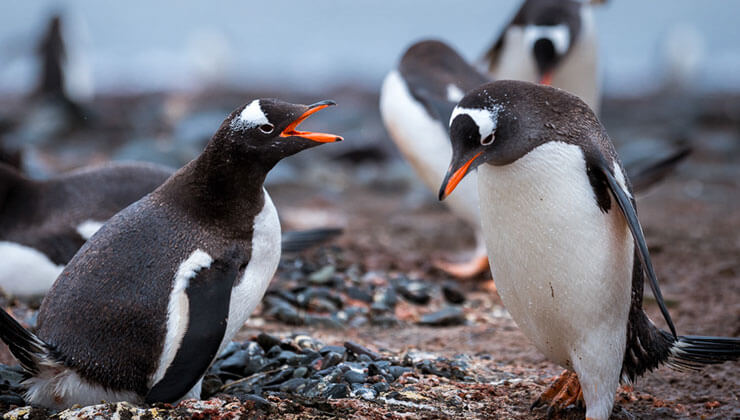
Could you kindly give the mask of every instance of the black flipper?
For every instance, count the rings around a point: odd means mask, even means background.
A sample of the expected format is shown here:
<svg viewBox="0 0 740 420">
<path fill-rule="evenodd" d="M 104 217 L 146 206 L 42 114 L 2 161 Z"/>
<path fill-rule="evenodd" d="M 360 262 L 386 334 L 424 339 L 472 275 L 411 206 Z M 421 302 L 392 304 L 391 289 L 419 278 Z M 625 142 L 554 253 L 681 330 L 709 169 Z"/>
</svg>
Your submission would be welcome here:
<svg viewBox="0 0 740 420">
<path fill-rule="evenodd" d="M 635 242 L 638 250 L 637 254 L 644 268 L 649 280 L 649 285 L 658 304 L 662 314 L 668 325 L 673 336 L 677 336 L 674 324 L 668 311 L 658 284 L 657 277 L 654 271 L 644 236 L 632 201 L 621 187 L 610 170 L 603 161 L 597 166 L 605 177 L 609 188 L 616 200 L 626 220 Z"/>
<path fill-rule="evenodd" d="M 49 350 L 47 345 L 33 334 L 21 325 L 10 315 L 4 310 L 0 310 L 0 339 L 8 345 L 9 349 L 13 355 L 20 363 L 23 368 L 30 373 L 37 373 L 39 369 L 38 365 L 41 360 L 49 358 Z"/>
<path fill-rule="evenodd" d="M 189 282 L 185 292 L 189 302 L 188 325 L 180 346 L 173 361 L 166 371 L 164 377 L 150 389 L 145 398 L 147 403 L 163 402 L 170 403 L 177 401 L 190 391 L 201 378 L 217 355 L 218 349 L 223 339 L 227 324 L 232 287 L 239 274 L 241 264 L 236 257 L 237 252 L 229 252 L 227 256 L 213 261 L 210 267 L 201 269 Z"/>
<path fill-rule="evenodd" d="M 343 230 L 342 228 L 318 228 L 316 229 L 311 229 L 298 231 L 284 232 L 282 235 L 282 253 L 298 253 L 310 248 L 316 246 L 342 234 Z"/>
</svg>

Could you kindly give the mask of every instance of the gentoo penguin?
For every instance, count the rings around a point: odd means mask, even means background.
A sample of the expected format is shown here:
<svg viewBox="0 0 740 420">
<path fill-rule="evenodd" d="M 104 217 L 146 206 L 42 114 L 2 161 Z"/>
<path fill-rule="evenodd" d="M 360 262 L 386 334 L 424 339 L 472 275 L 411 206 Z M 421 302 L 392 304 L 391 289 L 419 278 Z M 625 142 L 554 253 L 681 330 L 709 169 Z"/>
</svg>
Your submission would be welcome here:
<svg viewBox="0 0 740 420">
<path fill-rule="evenodd" d="M 0 162 L 0 286 L 5 292 L 22 297 L 41 295 L 45 293 L 70 259 L 103 223 L 120 210 L 141 198 L 163 183 L 172 173 L 171 168 L 145 163 L 115 163 L 81 169 L 45 180 L 32 180 L 12 166 Z"/>
<path fill-rule="evenodd" d="M 112 217 L 75 255 L 49 291 L 39 310 L 37 334 L 29 333 L 4 311 L 0 315 L 0 336 L 28 373 L 26 400 L 31 404 L 57 409 L 72 405 L 124 400 L 136 403 L 173 402 L 184 398 L 199 397 L 202 377 L 215 357 L 236 334 L 263 295 L 280 259 L 280 228 L 277 212 L 263 185 L 267 173 L 280 159 L 322 143 L 342 140 L 337 135 L 300 131 L 296 127 L 313 113 L 335 103 L 326 100 L 309 106 L 292 104 L 274 99 L 258 99 L 230 113 L 199 156 L 174 174 L 156 190 Z"/>
<path fill-rule="evenodd" d="M 44 295 L 65 266 L 82 245 L 114 214 L 151 192 L 160 185 L 175 171 L 171 168 L 147 163 L 113 163 L 85 168 L 44 180 L 32 180 L 15 168 L 0 162 L 0 289 L 16 297 L 27 298 Z M 342 230 L 322 228 L 284 233 L 282 240 L 283 252 L 299 252 L 309 247 L 339 234 Z"/>
<path fill-rule="evenodd" d="M 454 109 L 449 125 L 454 154 L 438 195 L 444 200 L 470 171 L 477 168 L 481 223 L 498 292 L 515 322 L 542 353 L 568 370 L 542 395 L 536 404 L 547 402 L 560 409 L 578 401 L 580 394 L 585 401 L 587 419 L 607 419 L 611 413 L 617 386 L 663 364 L 679 369 L 695 369 L 703 365 L 737 359 L 740 355 L 740 338 L 678 336 L 664 303 L 637 215 L 632 189 L 608 135 L 593 112 L 582 100 L 559 89 L 520 81 L 498 81 L 469 91 Z M 653 324 L 642 309 L 643 285 L 645 275 L 671 332 L 662 331 Z"/>
<path fill-rule="evenodd" d="M 433 40 L 425 40 L 412 45 L 403 55 L 397 69 L 391 71 L 384 80 L 380 95 L 380 110 L 384 124 L 392 139 L 427 187 L 436 192 L 447 168 L 452 153 L 447 126 L 452 110 L 464 93 L 489 81 L 462 58 L 458 53 L 445 43 Z M 474 229 L 476 238 L 476 246 L 474 256 L 469 262 L 453 263 L 446 261 L 434 261 L 436 266 L 459 278 L 472 277 L 488 269 L 488 260 L 483 238 L 480 229 L 477 187 L 474 172 L 460 183 L 455 194 L 445 201 L 453 213 Z M 636 168 L 637 189 L 647 188 L 670 172 L 687 155 L 686 150 L 663 159 L 654 161 Z"/>
<path fill-rule="evenodd" d="M 484 56 L 484 60 L 490 74 L 496 80 L 512 79 L 541 83 L 558 87 L 579 96 L 598 114 L 600 104 L 600 80 L 598 66 L 597 38 L 592 11 L 592 3 L 603 3 L 603 1 L 573 0 L 526 0 L 516 14 Z"/>
<path fill-rule="evenodd" d="M 427 187 L 432 191 L 436 191 L 443 177 L 452 153 L 447 128 L 447 122 L 455 104 L 462 98 L 465 92 L 489 81 L 486 77 L 480 74 L 453 49 L 443 42 L 431 40 L 414 43 L 403 55 L 397 69 L 391 71 L 384 80 L 380 95 L 380 111 L 385 126 L 391 138 Z M 479 228 L 478 200 L 475 179 L 470 179 L 460 184 L 458 193 L 445 202 L 451 210 L 475 230 L 477 242 L 474 257 L 469 262 L 455 263 L 444 261 L 435 261 L 435 265 L 456 277 L 463 278 L 475 276 L 488 268 L 487 256 Z"/>
</svg>

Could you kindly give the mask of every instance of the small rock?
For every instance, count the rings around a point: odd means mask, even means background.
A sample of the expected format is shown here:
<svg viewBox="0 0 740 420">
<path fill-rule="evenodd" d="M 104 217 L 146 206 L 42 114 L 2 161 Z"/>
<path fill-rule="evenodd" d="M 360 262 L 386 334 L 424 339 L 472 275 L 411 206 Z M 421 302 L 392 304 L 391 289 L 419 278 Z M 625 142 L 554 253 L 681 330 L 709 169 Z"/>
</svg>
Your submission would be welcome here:
<svg viewBox="0 0 740 420">
<path fill-rule="evenodd" d="M 465 323 L 465 316 L 463 311 L 460 307 L 448 306 L 438 311 L 421 316 L 419 324 L 431 326 L 448 326 L 461 325 Z"/>
<path fill-rule="evenodd" d="M 331 265 L 327 265 L 316 271 L 311 274 L 308 279 L 311 283 L 318 284 L 325 284 L 329 283 L 332 279 L 336 271 L 335 267 Z"/>
<path fill-rule="evenodd" d="M 360 355 L 365 355 L 369 356 L 371 360 L 375 361 L 376 360 L 383 359 L 381 355 L 365 347 L 351 341 L 344 342 L 344 347 L 351 352 Z"/>
<path fill-rule="evenodd" d="M 398 293 L 411 303 L 422 305 L 428 304 L 432 297 L 429 292 L 429 286 L 419 281 L 408 281 L 406 278 L 399 281 L 397 288 Z"/>
<path fill-rule="evenodd" d="M 361 372 L 358 372 L 354 370 L 348 370 L 344 375 L 344 380 L 349 383 L 351 384 L 358 383 L 364 383 L 367 378 L 367 375 Z"/>
<path fill-rule="evenodd" d="M 350 393 L 348 385 L 344 383 L 333 383 L 328 385 L 326 390 L 321 395 L 326 398 L 330 398 L 339 399 L 348 397 Z"/>
<path fill-rule="evenodd" d="M 296 368 L 293 372 L 293 377 L 296 378 L 302 378 L 306 376 L 308 372 L 308 368 L 303 366 Z"/>
<path fill-rule="evenodd" d="M 373 389 L 375 389 L 376 393 L 379 394 L 386 392 L 390 390 L 390 385 L 386 382 L 383 381 L 373 384 Z"/>
<path fill-rule="evenodd" d="M 447 301 L 453 304 L 463 304 L 466 298 L 464 294 L 460 287 L 455 283 L 451 282 L 447 282 L 442 286 L 443 295 Z"/>
</svg>

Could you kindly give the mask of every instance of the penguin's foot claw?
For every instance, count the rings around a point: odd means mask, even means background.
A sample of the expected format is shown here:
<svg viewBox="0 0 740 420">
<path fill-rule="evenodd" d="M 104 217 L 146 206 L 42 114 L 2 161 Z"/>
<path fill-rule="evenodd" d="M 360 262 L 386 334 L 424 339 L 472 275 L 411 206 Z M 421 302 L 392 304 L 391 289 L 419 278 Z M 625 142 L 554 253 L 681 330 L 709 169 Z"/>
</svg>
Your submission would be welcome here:
<svg viewBox="0 0 740 420">
<path fill-rule="evenodd" d="M 545 405 L 548 405 L 547 414 L 547 419 L 571 407 L 580 408 L 585 408 L 582 391 L 577 375 L 573 372 L 566 370 L 554 382 L 531 406 L 532 409 Z"/>
<path fill-rule="evenodd" d="M 484 255 L 477 255 L 470 260 L 462 262 L 454 262 L 437 259 L 432 262 L 435 267 L 459 279 L 468 279 L 479 275 L 489 269 L 488 257 Z"/>
</svg>

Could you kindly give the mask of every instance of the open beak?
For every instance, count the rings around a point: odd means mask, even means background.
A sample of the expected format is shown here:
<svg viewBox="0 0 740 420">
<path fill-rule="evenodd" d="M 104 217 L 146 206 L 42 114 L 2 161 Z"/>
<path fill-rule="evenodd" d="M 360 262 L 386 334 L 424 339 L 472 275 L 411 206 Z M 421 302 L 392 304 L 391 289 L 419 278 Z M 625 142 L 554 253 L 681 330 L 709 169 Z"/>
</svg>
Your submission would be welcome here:
<svg viewBox="0 0 740 420">
<path fill-rule="evenodd" d="M 440 189 L 438 197 L 440 201 L 445 199 L 456 187 L 464 177 L 465 177 L 474 161 L 482 154 L 482 152 L 478 152 L 462 166 L 458 169 L 453 171 L 452 165 L 448 170 Z"/>
<path fill-rule="evenodd" d="M 553 71 L 549 71 L 545 73 L 544 73 L 539 82 L 540 84 L 550 86 L 552 85 L 553 73 Z"/>
<path fill-rule="evenodd" d="M 307 110 L 289 125 L 280 133 L 280 137 L 285 137 L 296 136 L 322 143 L 343 141 L 343 137 L 332 134 L 314 132 L 300 131 L 296 130 L 297 126 L 303 122 L 307 118 L 311 115 L 326 107 L 336 105 L 335 101 L 328 100 L 324 100 L 308 106 Z"/>
</svg>

